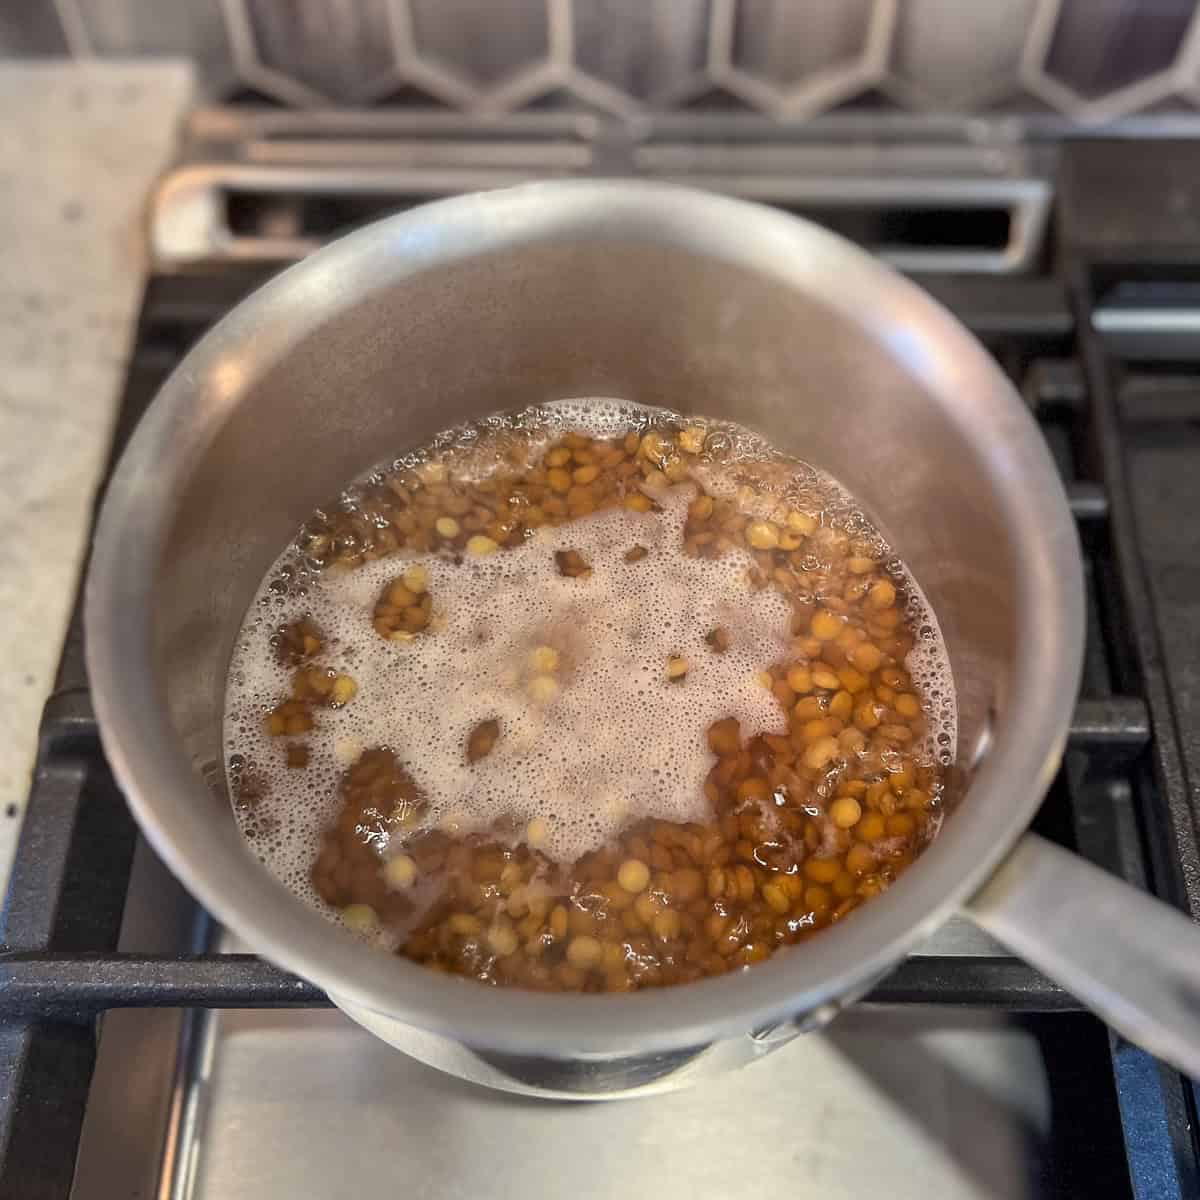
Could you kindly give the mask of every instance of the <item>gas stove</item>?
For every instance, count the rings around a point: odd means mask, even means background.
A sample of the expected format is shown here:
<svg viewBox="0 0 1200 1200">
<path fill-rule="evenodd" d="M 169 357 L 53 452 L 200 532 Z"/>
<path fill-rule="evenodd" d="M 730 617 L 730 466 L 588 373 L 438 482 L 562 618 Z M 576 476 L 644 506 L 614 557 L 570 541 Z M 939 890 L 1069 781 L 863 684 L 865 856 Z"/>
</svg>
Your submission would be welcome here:
<svg viewBox="0 0 1200 1200">
<path fill-rule="evenodd" d="M 579 1197 L 644 1194 L 735 1197 L 760 1193 L 765 1180 L 839 1196 L 1173 1198 L 1200 1196 L 1195 1085 L 1107 1030 L 1068 994 L 970 926 L 951 921 L 828 1031 L 800 1038 L 752 1067 L 672 1095 L 601 1105 L 534 1102 L 475 1088 L 403 1058 L 340 1016 L 318 989 L 248 954 L 180 889 L 138 835 L 104 759 L 91 706 L 77 614 L 42 725 L 40 756 L 4 909 L 0 980 L 0 1200 L 355 1195 L 380 1183 L 430 1197 L 555 1195 L 566 1177 Z M 1068 139 L 1007 124 L 817 121 L 797 129 L 698 114 L 617 126 L 580 116 L 534 112 L 496 122 L 409 112 L 317 115 L 219 110 L 195 116 L 184 156 L 156 193 L 149 226 L 156 268 L 146 287 L 114 455 L 162 381 L 198 337 L 255 286 L 344 227 L 438 196 L 552 174 L 646 175 L 740 194 L 814 218 L 865 244 L 929 289 L 985 343 L 1028 400 L 1061 470 L 1085 548 L 1089 605 L 1085 673 L 1064 764 L 1035 822 L 1037 830 L 1200 918 L 1200 304 L 1200 139 Z"/>
</svg>

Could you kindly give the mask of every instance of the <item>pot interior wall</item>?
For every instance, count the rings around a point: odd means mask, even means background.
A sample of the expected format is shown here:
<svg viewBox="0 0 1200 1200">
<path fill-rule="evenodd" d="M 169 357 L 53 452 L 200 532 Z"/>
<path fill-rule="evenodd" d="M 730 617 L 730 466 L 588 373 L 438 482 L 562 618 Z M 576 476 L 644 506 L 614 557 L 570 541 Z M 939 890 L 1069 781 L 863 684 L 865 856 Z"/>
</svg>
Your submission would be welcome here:
<svg viewBox="0 0 1200 1200">
<path fill-rule="evenodd" d="M 949 646 L 958 693 L 960 762 L 969 761 L 993 706 L 1003 711 L 1015 635 L 1014 555 L 984 452 L 956 427 L 913 369 L 918 347 L 873 340 L 853 316 L 782 283 L 682 249 L 598 237 L 523 247 L 388 280 L 284 341 L 280 353 L 233 345 L 217 377 L 200 384 L 238 392 L 211 439 L 195 454 L 156 581 L 156 642 L 171 716 L 200 770 L 214 782 L 215 808 L 223 809 L 220 730 L 224 675 L 243 612 L 267 567 L 313 508 L 333 496 L 350 478 L 462 420 L 535 402 L 574 396 L 612 396 L 740 421 L 841 480 L 859 498 L 915 574 L 934 606 Z M 337 289 L 336 277 L 313 285 Z"/>
</svg>

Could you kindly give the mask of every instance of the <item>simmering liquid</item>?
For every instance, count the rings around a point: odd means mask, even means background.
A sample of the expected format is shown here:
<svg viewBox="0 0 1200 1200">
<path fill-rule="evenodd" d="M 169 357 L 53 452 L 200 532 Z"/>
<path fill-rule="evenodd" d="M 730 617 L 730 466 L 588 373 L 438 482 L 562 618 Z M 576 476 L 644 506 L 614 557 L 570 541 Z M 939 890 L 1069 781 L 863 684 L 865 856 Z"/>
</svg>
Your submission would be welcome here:
<svg viewBox="0 0 1200 1200">
<path fill-rule="evenodd" d="M 888 887 L 936 834 L 955 740 L 954 686 L 934 615 L 913 580 L 842 487 L 743 428 L 606 400 L 547 405 L 453 430 L 362 480 L 313 517 L 268 572 L 237 639 L 225 700 L 228 776 L 239 825 L 263 862 L 289 888 L 359 935 L 420 963 L 489 983 L 547 990 L 620 991 L 685 982 L 751 965 L 843 918 Z"/>
</svg>

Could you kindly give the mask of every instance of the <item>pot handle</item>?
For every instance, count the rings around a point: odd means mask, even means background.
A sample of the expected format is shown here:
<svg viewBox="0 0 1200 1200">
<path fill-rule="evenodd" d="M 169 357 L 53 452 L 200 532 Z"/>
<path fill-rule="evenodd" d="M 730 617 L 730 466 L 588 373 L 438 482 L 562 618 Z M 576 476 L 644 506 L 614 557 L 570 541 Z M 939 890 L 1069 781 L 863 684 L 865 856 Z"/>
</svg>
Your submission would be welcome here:
<svg viewBox="0 0 1200 1200">
<path fill-rule="evenodd" d="M 1200 926 L 1172 908 L 1036 834 L 1025 834 L 989 881 L 964 907 L 964 914 L 1006 946 L 1059 983 L 1125 1037 L 1195 1079 L 1200 1079 Z"/>
</svg>

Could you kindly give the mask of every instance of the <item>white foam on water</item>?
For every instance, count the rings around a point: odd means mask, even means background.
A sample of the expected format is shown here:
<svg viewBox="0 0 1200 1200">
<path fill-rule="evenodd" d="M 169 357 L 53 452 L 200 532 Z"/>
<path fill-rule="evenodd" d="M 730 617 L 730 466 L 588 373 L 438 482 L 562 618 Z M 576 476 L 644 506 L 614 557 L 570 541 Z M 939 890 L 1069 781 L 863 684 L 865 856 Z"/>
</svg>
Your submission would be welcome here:
<svg viewBox="0 0 1200 1200">
<path fill-rule="evenodd" d="M 715 720 L 734 715 L 746 734 L 785 731 L 785 716 L 757 674 L 787 656 L 790 607 L 781 593 L 752 589 L 745 578 L 750 556 L 734 552 L 712 561 L 685 555 L 682 532 L 692 488 L 678 488 L 665 497 L 659 515 L 612 510 L 541 532 L 521 547 L 457 564 L 436 556 L 382 560 L 317 581 L 296 608 L 309 613 L 331 646 L 320 661 L 356 678 L 358 694 L 343 710 L 317 712 L 317 728 L 304 736 L 311 758 L 305 771 L 283 767 L 283 742 L 264 733 L 261 703 L 287 693 L 289 672 L 276 661 L 265 629 L 252 630 L 236 647 L 227 702 L 227 741 L 268 778 L 269 811 L 277 827 L 257 844 L 274 873 L 294 888 L 307 878 L 322 827 L 332 818 L 338 773 L 365 747 L 387 746 L 400 756 L 429 803 L 423 827 L 451 824 L 464 831 L 487 828 L 502 814 L 523 829 L 535 819 L 546 823 L 545 853 L 566 864 L 618 835 L 629 822 L 648 817 L 684 822 L 709 818 L 702 783 L 713 762 L 705 731 Z M 406 643 L 386 642 L 377 635 L 370 620 L 377 597 L 392 579 L 415 562 L 427 568 L 436 627 Z M 558 651 L 557 695 L 547 704 L 531 696 L 532 652 L 542 645 Z M 465 743 L 476 724 L 498 719 L 501 734 L 491 754 L 474 764 L 466 762 Z M 593 569 L 586 579 L 560 576 L 555 551 L 577 550 Z M 714 654 L 704 636 L 719 625 L 733 634 L 728 652 Z M 685 657 L 689 669 L 682 683 L 667 678 L 667 659 Z M 623 556 L 634 545 L 646 546 L 649 555 L 631 564 Z M 271 627 L 292 615 L 270 606 Z"/>
<path fill-rule="evenodd" d="M 906 620 L 914 635 L 914 646 L 905 659 L 905 666 L 912 680 L 913 688 L 922 701 L 926 724 L 924 744 L 916 749 L 917 759 L 946 768 L 953 763 L 957 746 L 957 709 L 952 670 L 945 642 L 933 608 L 907 567 L 897 559 L 891 563 L 893 575 L 901 580 L 907 594 Z"/>
</svg>

